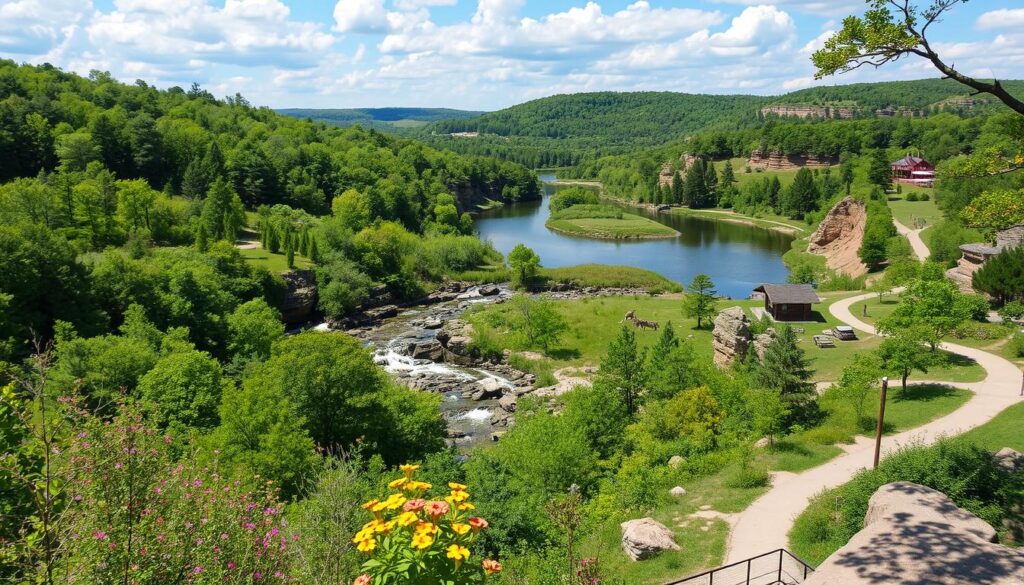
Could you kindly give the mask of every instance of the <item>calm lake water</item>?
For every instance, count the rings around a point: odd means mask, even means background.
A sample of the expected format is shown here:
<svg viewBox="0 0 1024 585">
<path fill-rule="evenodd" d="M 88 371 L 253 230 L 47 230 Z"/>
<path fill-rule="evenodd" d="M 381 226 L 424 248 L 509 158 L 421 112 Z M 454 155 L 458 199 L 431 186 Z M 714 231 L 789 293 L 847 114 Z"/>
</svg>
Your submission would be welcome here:
<svg viewBox="0 0 1024 585">
<path fill-rule="evenodd" d="M 558 267 L 592 263 L 633 266 L 652 270 L 685 285 L 699 272 L 711 275 L 719 293 L 734 298 L 746 298 L 757 284 L 768 282 L 785 282 L 788 272 L 780 257 L 790 248 L 792 237 L 777 231 L 672 214 L 662 214 L 629 207 L 630 212 L 647 217 L 676 229 L 682 235 L 669 239 L 630 241 L 613 241 L 571 237 L 548 230 L 544 224 L 549 215 L 548 198 L 554 191 L 554 176 L 541 174 L 541 178 L 545 183 L 544 201 L 521 203 L 479 213 L 475 221 L 481 237 L 490 240 L 499 251 L 506 255 L 517 243 L 525 243 L 539 255 L 543 266 Z"/>
</svg>

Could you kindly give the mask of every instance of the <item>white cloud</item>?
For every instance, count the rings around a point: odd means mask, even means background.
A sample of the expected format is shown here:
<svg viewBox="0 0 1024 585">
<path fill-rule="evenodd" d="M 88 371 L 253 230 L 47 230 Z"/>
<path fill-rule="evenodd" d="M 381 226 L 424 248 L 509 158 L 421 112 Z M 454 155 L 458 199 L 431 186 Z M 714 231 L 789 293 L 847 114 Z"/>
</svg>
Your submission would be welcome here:
<svg viewBox="0 0 1024 585">
<path fill-rule="evenodd" d="M 818 36 L 807 43 L 798 52 L 808 57 L 815 52 L 824 47 L 825 42 L 835 34 L 835 31 L 830 29 L 825 31 Z"/>
<path fill-rule="evenodd" d="M 714 0 L 715 2 L 727 4 L 736 4 L 749 6 L 760 5 L 769 5 L 788 8 L 801 12 L 830 17 L 839 17 L 854 13 L 858 13 L 864 10 L 866 3 L 862 0 Z"/>
<path fill-rule="evenodd" d="M 338 0 L 333 12 L 335 23 L 334 30 L 341 32 L 365 33 L 382 32 L 388 30 L 388 23 L 387 12 L 384 7 L 384 0 Z"/>
<path fill-rule="evenodd" d="M 393 5 L 396 9 L 406 11 L 411 11 L 426 7 L 439 6 L 453 6 L 457 4 L 457 0 L 394 0 Z"/>
<path fill-rule="evenodd" d="M 979 16 L 976 23 L 977 27 L 981 29 L 1016 28 L 1024 27 L 1024 8 L 1019 9 L 1002 9 L 986 12 Z"/>
<path fill-rule="evenodd" d="M 18 55 L 37 55 L 48 52 L 63 42 L 73 34 L 76 24 L 85 19 L 92 9 L 92 2 L 76 0 L 18 0 L 9 2 L 0 1 L 0 52 Z"/>
<path fill-rule="evenodd" d="M 731 26 L 724 32 L 711 35 L 709 41 L 713 53 L 720 55 L 751 55 L 772 47 L 786 48 L 795 37 L 796 27 L 790 15 L 772 6 L 763 5 L 744 9 L 740 15 L 732 20 Z"/>
</svg>

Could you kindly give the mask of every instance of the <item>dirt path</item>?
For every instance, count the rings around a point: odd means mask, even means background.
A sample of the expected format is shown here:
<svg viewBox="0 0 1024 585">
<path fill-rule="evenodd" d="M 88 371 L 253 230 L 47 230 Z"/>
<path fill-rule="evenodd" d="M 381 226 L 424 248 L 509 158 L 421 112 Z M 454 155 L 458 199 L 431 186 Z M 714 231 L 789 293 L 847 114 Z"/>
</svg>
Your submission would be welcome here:
<svg viewBox="0 0 1024 585">
<path fill-rule="evenodd" d="M 927 227 L 916 230 L 909 228 L 894 218 L 893 221 L 898 233 L 908 239 L 915 254 L 919 260 L 923 262 L 930 257 L 930 250 L 920 237 L 920 233 Z"/>
<path fill-rule="evenodd" d="M 856 444 L 846 447 L 845 453 L 822 465 L 799 473 L 777 477 L 770 490 L 756 500 L 737 517 L 727 545 L 727 563 L 743 560 L 774 549 L 788 547 L 788 535 L 794 520 L 806 507 L 813 496 L 822 491 L 846 483 L 857 471 L 871 466 L 874 447 L 873 441 L 858 436 Z M 942 435 L 958 434 L 987 422 L 1004 409 L 1020 401 L 1021 370 L 1009 361 L 978 349 L 943 343 L 942 349 L 976 360 L 988 374 L 982 382 L 950 384 L 972 390 L 975 394 L 962 407 L 947 415 L 919 427 L 882 438 L 883 453 L 911 442 L 931 443 Z M 855 318 L 849 310 L 853 303 L 869 298 L 873 294 L 863 294 L 833 303 L 829 309 L 836 318 L 864 332 L 875 334 L 874 327 Z"/>
<path fill-rule="evenodd" d="M 739 214 L 733 211 L 715 210 L 702 209 L 693 211 L 693 215 L 698 216 L 705 214 L 714 214 L 727 216 L 728 220 L 757 227 L 757 222 L 769 223 L 785 229 L 778 230 L 793 234 L 805 232 L 806 230 L 778 221 L 750 217 Z"/>
</svg>

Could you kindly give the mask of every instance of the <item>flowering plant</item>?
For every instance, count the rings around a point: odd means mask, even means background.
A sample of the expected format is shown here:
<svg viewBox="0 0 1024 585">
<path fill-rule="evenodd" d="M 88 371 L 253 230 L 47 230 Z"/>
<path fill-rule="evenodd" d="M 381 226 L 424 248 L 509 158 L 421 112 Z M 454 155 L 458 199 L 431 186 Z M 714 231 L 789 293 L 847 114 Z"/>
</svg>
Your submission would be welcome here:
<svg viewBox="0 0 1024 585">
<path fill-rule="evenodd" d="M 488 558 L 476 563 L 472 558 L 470 547 L 480 532 L 488 528 L 486 519 L 470 515 L 475 507 L 470 501 L 467 486 L 453 482 L 448 484 L 449 494 L 440 499 L 428 499 L 428 493 L 434 486 L 413 478 L 417 465 L 401 465 L 404 476 L 390 482 L 389 486 L 393 491 L 385 500 L 371 500 L 361 506 L 373 516 L 352 539 L 358 550 L 370 557 L 362 566 L 363 573 L 355 580 L 354 585 L 381 585 L 390 583 L 459 585 L 485 582 L 489 576 L 501 571 L 501 564 Z"/>
</svg>

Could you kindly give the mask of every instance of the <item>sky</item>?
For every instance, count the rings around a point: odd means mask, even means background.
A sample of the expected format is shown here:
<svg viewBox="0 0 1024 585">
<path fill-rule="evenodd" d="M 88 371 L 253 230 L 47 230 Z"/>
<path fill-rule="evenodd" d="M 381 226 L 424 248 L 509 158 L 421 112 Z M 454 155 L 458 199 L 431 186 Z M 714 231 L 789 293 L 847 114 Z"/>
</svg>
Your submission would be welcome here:
<svg viewBox="0 0 1024 585">
<path fill-rule="evenodd" d="M 331 108 L 403 106 L 493 110 L 553 94 L 593 91 L 671 91 L 718 94 L 737 93 L 773 95 L 814 85 L 936 77 L 936 72 L 921 59 L 907 59 L 886 67 L 815 81 L 809 57 L 841 25 L 842 17 L 864 11 L 864 0 L 271 0 L 0 0 L 0 57 L 36 64 L 47 62 L 82 74 L 101 69 L 128 83 L 140 79 L 161 88 L 198 83 L 219 97 L 240 93 L 257 106 Z M 945 60 L 968 74 L 1006 79 L 1024 79 L 1024 0 L 974 0 L 959 5 L 928 34 Z"/>
</svg>

